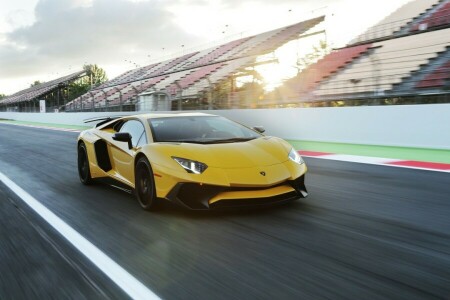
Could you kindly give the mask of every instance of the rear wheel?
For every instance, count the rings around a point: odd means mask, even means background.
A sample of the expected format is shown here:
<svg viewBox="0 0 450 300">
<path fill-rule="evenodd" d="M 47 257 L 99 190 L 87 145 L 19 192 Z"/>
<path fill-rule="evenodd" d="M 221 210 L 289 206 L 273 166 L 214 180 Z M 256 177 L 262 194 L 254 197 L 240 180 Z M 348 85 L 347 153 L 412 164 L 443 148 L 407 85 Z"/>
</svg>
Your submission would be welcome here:
<svg viewBox="0 0 450 300">
<path fill-rule="evenodd" d="M 145 157 L 141 157 L 136 163 L 135 174 L 135 193 L 138 201 L 141 207 L 145 210 L 154 210 L 157 208 L 157 204 L 155 186 L 152 169 L 149 162 Z"/>
<path fill-rule="evenodd" d="M 81 142 L 78 147 L 78 171 L 80 180 L 83 184 L 88 185 L 92 183 L 92 179 L 90 173 L 89 162 L 86 148 L 85 143 Z"/>
</svg>

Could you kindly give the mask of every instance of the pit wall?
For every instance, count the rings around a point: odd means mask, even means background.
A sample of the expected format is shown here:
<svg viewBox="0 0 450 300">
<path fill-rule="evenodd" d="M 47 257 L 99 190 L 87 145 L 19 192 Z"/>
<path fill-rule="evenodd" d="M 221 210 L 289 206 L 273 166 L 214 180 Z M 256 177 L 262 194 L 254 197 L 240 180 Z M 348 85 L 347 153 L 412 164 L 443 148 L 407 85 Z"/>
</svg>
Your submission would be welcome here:
<svg viewBox="0 0 450 300">
<path fill-rule="evenodd" d="M 450 104 L 433 104 L 431 105 L 374 106 L 333 108 L 335 107 L 313 108 L 267 109 L 223 110 L 205 111 L 203 112 L 221 115 L 249 126 L 261 125 L 265 127 L 267 135 L 272 135 L 291 140 L 296 140 L 358 144 L 425 148 L 450 150 Z M 88 125 L 82 121 L 88 118 L 115 115 L 123 115 L 134 114 L 133 112 L 111 113 L 99 112 L 77 113 L 20 113 L 0 112 L 0 119 L 11 119 L 19 121 L 72 125 Z"/>
</svg>

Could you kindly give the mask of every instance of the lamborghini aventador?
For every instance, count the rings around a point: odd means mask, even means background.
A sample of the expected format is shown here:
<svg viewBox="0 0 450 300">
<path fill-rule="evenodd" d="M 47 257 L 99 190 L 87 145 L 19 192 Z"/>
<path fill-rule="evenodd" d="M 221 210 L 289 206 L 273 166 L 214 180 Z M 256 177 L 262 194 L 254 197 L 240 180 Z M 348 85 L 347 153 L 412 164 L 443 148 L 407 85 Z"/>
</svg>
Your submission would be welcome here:
<svg viewBox="0 0 450 300">
<path fill-rule="evenodd" d="M 290 144 L 280 138 L 263 135 L 263 127 L 250 128 L 220 116 L 200 113 L 184 113 L 182 114 L 147 114 L 119 117 L 111 117 L 89 120 L 98 122 L 95 127 L 81 132 L 78 138 L 78 170 L 80 181 L 88 186 L 94 180 L 104 178 L 111 184 L 134 193 L 141 207 L 147 210 L 155 209 L 162 201 L 169 201 L 192 210 L 217 209 L 235 207 L 271 205 L 290 201 L 308 196 L 304 181 L 307 168 L 302 158 Z"/>
</svg>

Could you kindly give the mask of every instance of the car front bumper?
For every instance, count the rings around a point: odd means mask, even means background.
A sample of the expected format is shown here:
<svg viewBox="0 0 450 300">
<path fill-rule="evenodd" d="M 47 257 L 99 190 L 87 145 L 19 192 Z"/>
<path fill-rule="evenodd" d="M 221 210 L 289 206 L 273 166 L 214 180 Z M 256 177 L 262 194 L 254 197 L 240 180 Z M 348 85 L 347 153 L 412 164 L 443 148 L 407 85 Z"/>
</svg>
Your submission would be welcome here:
<svg viewBox="0 0 450 300">
<path fill-rule="evenodd" d="M 267 206 L 281 204 L 305 197 L 308 195 L 305 183 L 305 174 L 294 180 L 289 180 L 275 185 L 263 187 L 228 187 L 194 183 L 177 183 L 167 195 L 165 198 L 170 201 L 192 210 L 208 210 L 247 207 Z"/>
</svg>

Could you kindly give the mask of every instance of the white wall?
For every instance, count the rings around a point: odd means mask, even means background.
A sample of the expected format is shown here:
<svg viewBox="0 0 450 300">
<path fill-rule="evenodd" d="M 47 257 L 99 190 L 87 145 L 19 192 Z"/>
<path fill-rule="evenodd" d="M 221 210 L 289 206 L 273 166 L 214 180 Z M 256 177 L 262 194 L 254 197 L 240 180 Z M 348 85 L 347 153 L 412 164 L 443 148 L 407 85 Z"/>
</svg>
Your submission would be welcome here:
<svg viewBox="0 0 450 300">
<path fill-rule="evenodd" d="M 288 139 L 363 144 L 430 148 L 443 149 L 450 149 L 450 104 L 437 104 L 433 105 L 387 106 L 375 106 L 332 108 L 261 109 L 253 110 L 234 110 L 210 111 L 214 114 L 219 114 L 250 126 L 263 125 L 268 135 L 274 135 Z M 79 125 L 85 125 L 83 119 L 108 115 L 117 115 L 134 114 L 128 112 L 106 113 L 102 112 L 76 113 L 49 113 L 45 114 L 33 113 L 14 113 L 0 112 L 0 118 L 48 123 Z"/>
<path fill-rule="evenodd" d="M 20 121 L 24 121 L 44 123 L 57 124 L 72 125 L 89 126 L 96 123 L 93 123 L 86 124 L 82 121 L 89 118 L 116 115 L 122 115 L 131 114 L 133 113 L 122 112 L 118 112 L 114 113 L 110 112 L 97 112 L 75 113 L 28 113 L 6 112 L 0 112 L 0 119 L 8 119 Z"/>
</svg>

